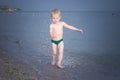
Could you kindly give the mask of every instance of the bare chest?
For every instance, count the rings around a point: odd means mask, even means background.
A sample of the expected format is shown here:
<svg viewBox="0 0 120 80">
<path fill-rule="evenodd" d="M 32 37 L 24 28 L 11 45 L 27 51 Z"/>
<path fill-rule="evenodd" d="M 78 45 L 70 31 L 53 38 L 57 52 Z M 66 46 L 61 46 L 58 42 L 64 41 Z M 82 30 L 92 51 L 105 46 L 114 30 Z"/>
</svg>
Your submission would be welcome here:
<svg viewBox="0 0 120 80">
<path fill-rule="evenodd" d="M 54 32 L 59 32 L 63 31 L 63 26 L 61 25 L 53 25 L 53 27 L 52 28 Z"/>
</svg>

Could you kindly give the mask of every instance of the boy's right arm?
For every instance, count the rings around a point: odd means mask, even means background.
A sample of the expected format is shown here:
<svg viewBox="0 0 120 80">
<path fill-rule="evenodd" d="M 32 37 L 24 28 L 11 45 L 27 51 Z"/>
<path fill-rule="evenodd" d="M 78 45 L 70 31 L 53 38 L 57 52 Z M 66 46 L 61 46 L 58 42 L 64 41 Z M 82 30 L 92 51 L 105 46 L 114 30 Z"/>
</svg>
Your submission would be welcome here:
<svg viewBox="0 0 120 80">
<path fill-rule="evenodd" d="M 50 25 L 50 36 L 52 40 L 52 25 Z"/>
</svg>

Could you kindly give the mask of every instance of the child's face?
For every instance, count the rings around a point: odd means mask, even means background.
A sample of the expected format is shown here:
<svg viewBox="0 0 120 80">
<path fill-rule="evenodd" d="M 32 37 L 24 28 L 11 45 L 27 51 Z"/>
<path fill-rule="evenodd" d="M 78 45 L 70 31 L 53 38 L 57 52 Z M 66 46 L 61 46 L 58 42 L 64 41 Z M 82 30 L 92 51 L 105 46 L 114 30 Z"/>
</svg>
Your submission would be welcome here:
<svg viewBox="0 0 120 80">
<path fill-rule="evenodd" d="M 53 14 L 55 15 L 52 15 L 52 19 L 53 23 L 56 23 L 60 21 L 61 17 L 61 16 L 57 14 Z"/>
</svg>

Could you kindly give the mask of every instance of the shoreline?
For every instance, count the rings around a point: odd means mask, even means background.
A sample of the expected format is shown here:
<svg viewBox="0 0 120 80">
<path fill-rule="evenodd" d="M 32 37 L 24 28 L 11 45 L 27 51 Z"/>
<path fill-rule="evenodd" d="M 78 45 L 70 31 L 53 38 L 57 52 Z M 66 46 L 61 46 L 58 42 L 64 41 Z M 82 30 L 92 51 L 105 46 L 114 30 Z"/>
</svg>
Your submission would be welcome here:
<svg viewBox="0 0 120 80">
<path fill-rule="evenodd" d="M 27 55 L 28 56 L 21 54 L 25 57 L 23 59 L 21 56 L 21 58 L 23 61 L 18 61 L 20 60 L 12 56 L 6 54 L 9 54 L 4 50 L 0 49 L 0 80 L 71 80 L 80 80 L 78 79 L 85 80 L 118 80 L 120 79 L 119 74 L 120 68 L 119 70 L 120 63 L 119 65 L 119 54 L 114 55 L 114 54 L 109 55 L 107 54 L 89 54 L 85 53 L 80 55 L 81 57 L 80 64 L 76 64 L 78 65 L 72 67 L 68 66 L 65 67 L 67 68 L 61 69 L 63 70 L 57 68 L 56 66 L 51 66 L 50 63 L 44 63 L 46 62 L 45 59 L 47 58 L 43 57 L 40 57 L 40 55 L 37 59 L 37 57 L 34 58 Z M 41 61 L 39 62 L 38 58 L 42 58 L 42 59 L 44 62 Z M 27 60 L 28 62 L 28 64 L 24 62 L 24 60 Z M 116 61 L 117 59 L 118 61 Z"/>
</svg>

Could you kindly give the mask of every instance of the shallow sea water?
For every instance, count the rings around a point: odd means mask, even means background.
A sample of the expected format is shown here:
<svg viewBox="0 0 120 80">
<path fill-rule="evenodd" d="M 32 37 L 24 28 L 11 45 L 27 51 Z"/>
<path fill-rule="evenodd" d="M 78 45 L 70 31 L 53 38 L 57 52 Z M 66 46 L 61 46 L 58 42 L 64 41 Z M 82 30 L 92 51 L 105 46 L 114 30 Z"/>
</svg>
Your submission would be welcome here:
<svg viewBox="0 0 120 80">
<path fill-rule="evenodd" d="M 51 61 L 51 45 L 49 33 L 49 25 L 51 22 L 49 15 L 49 12 L 18 12 L 12 13 L 0 12 L 0 48 L 6 51 L 8 55 L 15 57 L 16 59 L 24 62 L 29 65 L 35 70 L 42 76 L 43 76 L 48 80 L 101 80 L 119 80 L 120 78 L 120 68 L 119 70 L 120 64 L 120 58 L 119 60 L 120 52 L 120 41 L 119 33 L 120 25 L 120 11 L 88 11 L 78 12 L 80 11 L 76 12 L 63 12 L 62 16 L 63 16 L 62 20 L 71 25 L 75 26 L 84 30 L 83 34 L 73 31 L 66 29 L 64 29 L 64 40 L 65 46 L 63 64 L 66 67 L 62 70 L 60 70 L 55 67 L 50 65 Z"/>
</svg>

